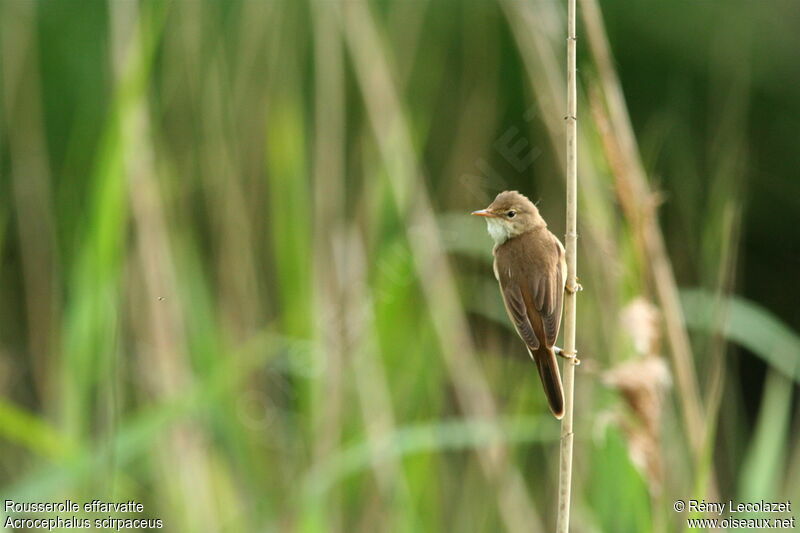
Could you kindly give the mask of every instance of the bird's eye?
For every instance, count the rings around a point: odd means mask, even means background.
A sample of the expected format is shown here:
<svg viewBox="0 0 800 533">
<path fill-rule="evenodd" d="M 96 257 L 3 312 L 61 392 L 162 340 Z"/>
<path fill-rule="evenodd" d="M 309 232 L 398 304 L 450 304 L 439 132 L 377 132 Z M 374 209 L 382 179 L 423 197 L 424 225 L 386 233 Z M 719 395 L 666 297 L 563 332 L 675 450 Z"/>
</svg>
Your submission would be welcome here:
<svg viewBox="0 0 800 533">
<path fill-rule="evenodd" d="M 509 218 L 513 218 L 516 214 L 516 212 L 512 210 L 507 212 L 507 217 Z"/>
</svg>

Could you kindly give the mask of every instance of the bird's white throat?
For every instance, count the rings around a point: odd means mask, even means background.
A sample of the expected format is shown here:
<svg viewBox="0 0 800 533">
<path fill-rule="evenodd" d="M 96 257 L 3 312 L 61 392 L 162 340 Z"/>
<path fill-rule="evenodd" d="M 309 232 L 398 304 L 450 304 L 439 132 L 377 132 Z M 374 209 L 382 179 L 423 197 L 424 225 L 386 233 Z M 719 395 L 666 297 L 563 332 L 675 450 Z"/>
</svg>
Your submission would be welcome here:
<svg viewBox="0 0 800 533">
<path fill-rule="evenodd" d="M 511 237 L 511 228 L 502 220 L 495 218 L 486 218 L 488 231 L 496 246 L 501 245 Z"/>
</svg>

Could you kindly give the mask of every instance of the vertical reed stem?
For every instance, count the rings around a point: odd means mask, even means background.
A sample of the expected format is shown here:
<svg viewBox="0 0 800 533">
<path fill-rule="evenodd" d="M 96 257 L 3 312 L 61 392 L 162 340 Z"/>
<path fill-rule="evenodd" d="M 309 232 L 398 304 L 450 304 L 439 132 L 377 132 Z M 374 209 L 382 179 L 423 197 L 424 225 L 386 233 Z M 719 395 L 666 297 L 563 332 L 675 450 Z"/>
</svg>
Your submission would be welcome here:
<svg viewBox="0 0 800 533">
<path fill-rule="evenodd" d="M 575 357 L 576 319 L 576 293 L 578 286 L 576 273 L 577 263 L 577 126 L 576 51 L 576 0 L 568 0 L 567 19 L 567 106 L 566 127 L 567 147 L 566 224 L 565 247 L 568 272 L 565 292 L 564 347 L 566 354 Z M 562 421 L 559 478 L 559 498 L 557 524 L 557 533 L 567 533 L 569 529 L 573 449 L 573 405 L 575 370 L 574 360 L 565 364 L 564 373 L 565 414 Z"/>
</svg>

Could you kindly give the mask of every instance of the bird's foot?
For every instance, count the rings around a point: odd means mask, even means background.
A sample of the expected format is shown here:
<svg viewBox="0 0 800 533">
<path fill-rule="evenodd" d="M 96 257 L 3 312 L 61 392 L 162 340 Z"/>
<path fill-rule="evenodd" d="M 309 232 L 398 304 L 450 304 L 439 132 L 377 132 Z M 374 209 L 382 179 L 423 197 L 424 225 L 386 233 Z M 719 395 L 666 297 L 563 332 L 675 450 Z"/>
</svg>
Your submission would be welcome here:
<svg viewBox="0 0 800 533">
<path fill-rule="evenodd" d="M 566 291 L 572 294 L 576 293 L 583 290 L 582 285 L 578 281 L 577 277 L 573 280 L 569 280 L 565 287 Z"/>
<path fill-rule="evenodd" d="M 556 346 L 554 346 L 553 350 L 556 355 L 563 358 L 567 360 L 576 366 L 579 366 L 581 363 L 580 359 L 577 356 L 577 351 L 572 352 L 568 352 L 561 348 Z"/>
</svg>

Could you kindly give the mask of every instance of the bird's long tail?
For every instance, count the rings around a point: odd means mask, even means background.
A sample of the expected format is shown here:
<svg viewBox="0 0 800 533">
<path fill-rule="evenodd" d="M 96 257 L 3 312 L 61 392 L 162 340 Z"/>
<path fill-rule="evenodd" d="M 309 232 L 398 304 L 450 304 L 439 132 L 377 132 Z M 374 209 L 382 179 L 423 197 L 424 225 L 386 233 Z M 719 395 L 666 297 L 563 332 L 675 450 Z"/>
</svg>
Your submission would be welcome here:
<svg viewBox="0 0 800 533">
<path fill-rule="evenodd" d="M 564 396 L 561 378 L 556 356 L 552 348 L 542 347 L 530 353 L 537 366 L 538 372 L 542 382 L 543 388 L 549 404 L 550 410 L 557 419 L 561 419 L 564 414 Z"/>
</svg>

